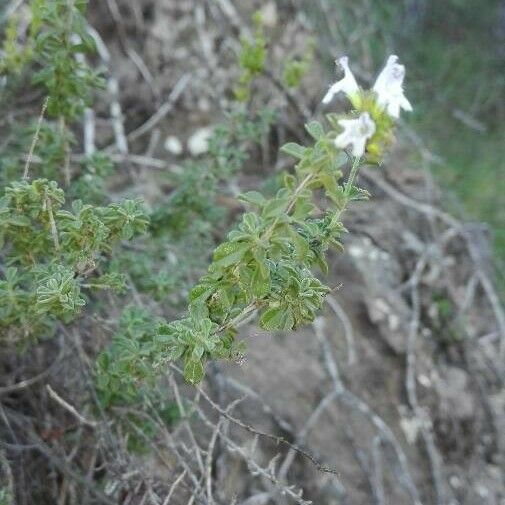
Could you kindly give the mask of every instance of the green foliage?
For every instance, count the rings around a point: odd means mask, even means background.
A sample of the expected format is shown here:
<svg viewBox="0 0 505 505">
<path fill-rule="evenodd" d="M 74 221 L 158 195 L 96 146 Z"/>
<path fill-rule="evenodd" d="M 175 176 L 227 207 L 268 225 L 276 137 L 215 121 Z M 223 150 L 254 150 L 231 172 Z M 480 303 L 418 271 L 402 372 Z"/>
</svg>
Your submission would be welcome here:
<svg viewBox="0 0 505 505">
<path fill-rule="evenodd" d="M 30 61 L 34 61 L 38 68 L 33 77 L 33 82 L 44 87 L 49 97 L 48 114 L 69 121 L 75 120 L 82 112 L 85 106 L 91 102 L 93 89 L 104 85 L 98 72 L 89 67 L 79 55 L 94 52 L 94 39 L 88 34 L 84 14 L 88 0 L 33 0 L 30 4 L 30 26 L 24 37 L 24 43 L 20 44 L 19 22 L 15 16 L 8 21 L 3 44 L 3 56 L 0 62 L 0 74 L 18 76 Z"/>
<path fill-rule="evenodd" d="M 292 57 L 287 60 L 284 66 L 283 73 L 283 82 L 286 87 L 291 88 L 298 88 L 300 85 L 302 80 L 308 72 L 314 57 L 314 44 L 311 42 L 300 59 L 300 57 Z"/>
<path fill-rule="evenodd" d="M 37 336 L 47 331 L 59 320 L 68 321 L 77 315 L 85 303 L 83 288 L 101 289 L 108 288 L 121 289 L 122 283 L 117 274 L 110 273 L 102 275 L 99 270 L 107 264 L 107 256 L 116 244 L 146 230 L 149 221 L 139 200 L 130 200 L 102 207 L 94 207 L 75 200 L 69 210 L 64 208 L 65 198 L 63 190 L 53 181 L 38 179 L 32 182 L 17 180 L 5 188 L 5 194 L 0 199 L 0 241 L 2 256 L 7 266 L 0 281 L 0 327 L 8 330 L 8 336 L 17 340 Z M 95 278 L 88 282 L 92 274 Z"/>
<path fill-rule="evenodd" d="M 79 54 L 93 52 L 95 47 L 92 37 L 87 33 L 84 13 L 88 0 L 52 0 L 50 1 L 39 1 L 34 4 L 35 17 L 40 20 L 40 31 L 36 37 L 35 46 L 36 61 L 42 67 L 34 76 L 34 82 L 45 87 L 49 95 L 48 112 L 51 116 L 74 120 L 81 114 L 85 106 L 90 103 L 93 89 L 102 85 L 103 81 L 96 72 L 80 59 L 75 56 Z"/>
<path fill-rule="evenodd" d="M 340 236 L 345 230 L 339 217 L 350 201 L 366 197 L 366 193 L 349 184 L 341 184 L 342 170 L 347 159 L 334 146 L 335 131 L 325 132 L 321 124 L 312 121 L 306 128 L 315 141 L 313 146 L 305 147 L 290 143 L 282 149 L 298 160 L 294 174 L 285 173 L 283 185 L 271 199 L 255 191 L 244 194 L 240 199 L 252 209 L 243 215 L 241 222 L 227 235 L 227 240 L 215 249 L 208 271 L 189 293 L 189 316 L 166 324 L 161 322 L 151 333 L 144 333 L 141 339 L 105 352 L 100 361 L 100 381 L 113 381 L 117 390 L 134 392 L 139 380 L 154 380 L 154 375 L 169 361 L 182 359 L 184 366 L 184 376 L 188 382 L 195 384 L 203 379 L 205 362 L 210 359 L 239 359 L 243 352 L 243 344 L 235 339 L 240 323 L 254 312 L 259 312 L 261 326 L 268 330 L 291 330 L 313 320 L 329 289 L 311 271 L 316 267 L 327 270 L 325 254 L 331 245 L 341 249 Z M 320 208 L 318 198 L 321 192 L 326 195 L 326 208 Z"/>
<path fill-rule="evenodd" d="M 147 364 L 146 359 L 152 351 L 149 347 L 157 325 L 155 318 L 148 311 L 135 307 L 129 307 L 123 311 L 117 332 L 114 336 L 110 347 L 100 355 L 97 361 L 97 377 L 96 384 L 101 402 L 105 407 L 116 403 L 125 404 L 131 404 L 139 401 L 143 392 L 136 381 L 144 379 L 148 385 L 153 383 L 146 379 L 153 378 L 152 368 Z M 128 381 L 123 379 L 128 376 Z"/>
<path fill-rule="evenodd" d="M 116 419 L 127 436 L 127 446 L 130 451 L 141 453 L 146 452 L 146 440 L 155 437 L 157 429 L 153 421 L 136 410 L 129 410 L 128 407 L 141 405 L 143 409 L 155 407 L 157 416 L 168 426 L 174 425 L 182 416 L 175 402 L 168 400 L 166 394 L 153 395 L 155 374 L 149 358 L 154 351 L 152 335 L 160 333 L 161 323 L 156 321 L 152 314 L 144 309 L 136 307 L 126 307 L 120 319 L 118 329 L 108 350 L 102 353 L 97 361 L 96 385 L 99 399 L 104 408 L 120 405 L 125 409 Z M 152 401 L 153 396 L 157 399 Z"/>
<path fill-rule="evenodd" d="M 7 21 L 7 25 L 5 31 L 5 37 L 2 46 L 0 65 L 0 75 L 19 77 L 27 65 L 31 63 L 36 53 L 36 39 L 43 23 L 42 17 L 43 11 L 49 0 L 32 0 L 29 2 L 30 12 L 30 20 L 25 32 L 22 34 L 20 18 L 15 15 L 11 16 Z"/>
<path fill-rule="evenodd" d="M 102 204 L 108 201 L 106 182 L 108 178 L 114 171 L 114 165 L 108 156 L 100 152 L 96 152 L 82 161 L 81 166 L 78 171 L 78 175 L 72 180 L 67 192 L 70 197 L 81 199 L 89 203 L 98 204 Z"/>
<path fill-rule="evenodd" d="M 125 200 L 109 204 L 105 195 L 105 178 L 110 174 L 112 165 L 107 157 L 99 153 L 83 161 L 81 168 L 71 166 L 71 147 L 77 142 L 66 124 L 78 117 L 102 80 L 76 55 L 93 50 L 94 45 L 87 33 L 84 12 L 86 2 L 81 0 L 70 2 L 63 0 L 35 0 L 31 3 L 30 54 L 37 68 L 33 82 L 44 87 L 49 94 L 47 113 L 58 118 L 57 122 L 39 120 L 27 127 L 15 125 L 15 130 L 7 139 L 1 159 L 3 194 L 0 198 L 0 255 L 5 268 L 0 271 L 0 327 L 3 331 L 2 340 L 22 345 L 29 339 L 52 336 L 58 323 L 70 323 L 96 293 L 107 288 L 120 292 L 125 290 L 125 277 L 121 271 L 111 269 L 110 259 L 117 245 L 145 232 L 150 224 L 141 200 Z M 34 156 L 27 164 L 21 155 L 28 152 L 35 137 L 36 141 Z M 5 44 L 13 48 L 14 28 L 9 25 Z M 29 182 L 30 171 L 38 174 L 39 178 Z M 64 180 L 67 185 L 66 192 L 57 184 Z M 24 171 L 27 177 L 19 180 Z"/>
<path fill-rule="evenodd" d="M 323 302 L 324 296 L 331 290 L 310 274 L 308 270 L 300 268 L 295 268 L 287 261 L 285 264 L 275 265 L 276 270 L 272 274 L 275 280 L 273 284 L 274 288 L 269 298 L 268 308 L 264 310 L 260 319 L 260 326 L 267 330 L 293 330 L 307 322 L 312 321 Z"/>
<path fill-rule="evenodd" d="M 39 280 L 36 292 L 36 298 L 34 307 L 37 314 L 52 314 L 57 317 L 63 319 L 68 315 L 72 316 L 78 313 L 83 305 L 85 305 L 85 300 L 80 295 L 80 288 L 78 280 L 74 278 L 74 271 L 57 264 L 52 270 L 48 271 L 46 275 Z"/>
<path fill-rule="evenodd" d="M 38 131 L 38 140 L 33 158 L 31 162 L 31 170 L 36 173 L 38 177 L 56 181 L 61 184 L 65 183 L 65 167 L 68 161 L 69 151 L 76 143 L 75 137 L 70 129 L 66 128 L 62 129 L 55 122 L 43 121 L 39 126 L 36 121 L 28 126 L 15 126 L 13 134 L 6 139 L 0 158 L 0 183 L 5 186 L 19 178 L 22 174 L 25 161 L 20 153 L 28 153 L 34 136 Z M 109 157 L 97 151 L 93 156 L 83 160 L 80 166 L 73 166 L 69 168 L 73 175 L 66 190 L 67 198 L 75 199 L 81 199 L 90 203 L 107 203 L 106 179 L 113 173 L 113 165 Z"/>
<path fill-rule="evenodd" d="M 251 112 L 242 104 L 236 104 L 222 122 L 215 127 L 209 142 L 209 150 L 207 155 L 184 165 L 180 172 L 169 173 L 166 180 L 172 189 L 167 199 L 155 206 L 150 215 L 150 235 L 142 245 L 142 255 L 133 250 L 118 254 L 114 260 L 115 268 L 128 271 L 138 291 L 149 294 L 160 301 L 171 295 L 171 301 L 175 304 L 180 293 L 185 291 L 193 284 L 195 277 L 204 272 L 209 252 L 215 245 L 216 228 L 221 225 L 226 216 L 226 210 L 218 201 L 220 185 L 226 182 L 242 169 L 256 145 L 260 143 L 267 132 L 274 117 L 273 111 L 261 110 L 256 114 Z"/>
<path fill-rule="evenodd" d="M 267 54 L 267 48 L 266 50 L 267 41 L 265 37 L 261 15 L 256 13 L 253 20 L 256 26 L 256 29 L 252 39 L 242 38 L 240 51 L 238 56 L 238 60 L 241 73 L 237 84 L 234 89 L 234 95 L 236 100 L 240 102 L 245 102 L 249 100 L 251 91 L 251 85 L 255 77 L 262 74 L 264 70 Z"/>
<path fill-rule="evenodd" d="M 71 150 L 76 141 L 68 125 L 80 117 L 86 105 L 90 103 L 94 92 L 104 84 L 98 73 L 88 66 L 83 55 L 94 51 L 94 42 L 88 33 L 84 14 L 87 0 L 33 0 L 30 5 L 31 20 L 26 44 L 30 49 L 32 83 L 43 88 L 47 97 L 47 109 L 45 113 L 57 120 L 36 119 L 29 126 L 14 124 L 12 133 L 4 143 L 0 160 L 0 180 L 5 185 L 19 177 L 23 172 L 24 159 L 20 156 L 28 154 L 33 138 L 37 137 L 36 148 L 31 163 L 39 177 L 66 184 L 68 195 L 75 198 L 89 198 L 95 203 L 102 203 L 104 199 L 104 184 L 101 172 L 107 163 L 103 155 L 95 155 L 92 160 L 85 160 L 83 170 L 72 167 Z M 7 79 L 7 87 L 17 84 Z M 5 45 L 9 40 L 9 28 L 6 34 Z"/>
<path fill-rule="evenodd" d="M 9 20 L 5 32 L 5 37 L 2 49 L 2 57 L 0 60 L 0 75 L 5 74 L 11 74 L 17 76 L 20 74 L 25 66 L 30 60 L 32 56 L 32 47 L 30 38 L 23 46 L 18 42 L 19 34 L 19 18 L 16 16 L 12 16 Z"/>
<path fill-rule="evenodd" d="M 168 181 L 176 188 L 167 202 L 153 211 L 151 218 L 151 228 L 155 236 L 167 230 L 178 236 L 198 217 L 212 223 L 220 219 L 223 215 L 216 207 L 216 193 L 220 182 L 226 181 L 240 170 L 249 157 L 250 146 L 259 143 L 268 130 L 274 118 L 274 113 L 270 110 L 266 109 L 259 111 L 256 115 L 252 114 L 241 103 L 232 109 L 223 122 L 215 127 L 208 143 L 209 149 L 208 156 L 197 163 L 187 163 L 181 172 L 170 174 Z"/>
<path fill-rule="evenodd" d="M 76 142 L 74 135 L 70 130 L 61 128 L 53 122 L 43 122 L 39 125 L 34 121 L 27 126 L 19 126 L 11 137 L 6 143 L 2 159 L 3 170 L 0 176 L 2 183 L 6 185 L 22 176 L 24 163 L 19 154 L 28 152 L 34 136 L 38 131 L 38 140 L 36 148 L 36 156 L 32 163 L 37 174 L 41 178 L 58 181 L 63 181 L 63 167 L 66 161 L 67 149 L 73 146 Z"/>
<path fill-rule="evenodd" d="M 150 235 L 143 240 L 140 249 L 118 252 L 111 261 L 111 269 L 115 271 L 127 271 L 138 290 L 166 303 L 168 298 L 175 307 L 182 295 L 194 282 L 195 275 L 203 273 L 207 262 L 208 252 L 215 244 L 212 235 L 225 217 L 225 210 L 218 205 L 219 185 L 235 175 L 249 158 L 251 149 L 264 137 L 274 117 L 272 111 L 262 110 L 254 115 L 239 103 L 214 130 L 209 142 L 208 155 L 185 165 L 180 173 L 171 173 L 167 180 L 173 188 L 169 198 L 151 212 Z M 203 377 L 203 361 L 216 356 L 240 358 L 243 352 L 242 343 L 235 342 L 231 331 L 217 337 L 213 332 L 217 325 L 197 312 L 192 312 L 190 317 L 171 323 L 160 321 L 145 311 L 127 309 L 112 344 L 99 358 L 97 368 L 97 382 L 102 400 L 106 406 L 142 403 L 145 392 L 154 386 L 156 377 L 165 361 L 178 357 L 183 359 L 186 380 L 197 382 Z"/>
</svg>

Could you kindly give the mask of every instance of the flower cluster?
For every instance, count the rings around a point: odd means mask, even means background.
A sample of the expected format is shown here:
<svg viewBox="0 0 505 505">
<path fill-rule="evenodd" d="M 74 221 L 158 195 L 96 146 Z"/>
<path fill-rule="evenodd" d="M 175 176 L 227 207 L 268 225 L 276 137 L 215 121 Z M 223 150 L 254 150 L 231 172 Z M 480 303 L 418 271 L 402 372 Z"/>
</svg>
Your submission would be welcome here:
<svg viewBox="0 0 505 505">
<path fill-rule="evenodd" d="M 356 117 L 349 119 L 338 119 L 337 124 L 344 129 L 335 139 L 335 145 L 342 149 L 350 147 L 351 153 L 356 157 L 361 157 L 367 152 L 371 161 L 378 161 L 385 145 L 390 142 L 392 121 L 399 118 L 400 110 L 412 111 L 412 106 L 404 94 L 403 87 L 403 82 L 405 74 L 405 67 L 399 63 L 397 55 L 391 55 L 377 78 L 373 87 L 370 91 L 365 91 L 360 88 L 349 66 L 348 58 L 345 56 L 336 61 L 344 71 L 344 77 L 332 85 L 322 100 L 323 104 L 328 104 L 336 94 L 343 92 L 348 97 L 356 112 Z"/>
</svg>

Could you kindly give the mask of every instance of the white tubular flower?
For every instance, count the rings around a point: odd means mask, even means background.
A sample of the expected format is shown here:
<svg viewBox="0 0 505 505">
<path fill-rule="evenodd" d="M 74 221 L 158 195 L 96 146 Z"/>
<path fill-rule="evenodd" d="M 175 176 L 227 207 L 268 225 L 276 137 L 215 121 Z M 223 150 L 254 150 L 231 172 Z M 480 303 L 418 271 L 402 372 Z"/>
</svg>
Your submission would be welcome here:
<svg viewBox="0 0 505 505">
<path fill-rule="evenodd" d="M 357 119 L 342 119 L 338 121 L 339 125 L 343 127 L 344 131 L 335 138 L 335 145 L 342 149 L 352 144 L 352 152 L 353 156 L 358 157 L 364 154 L 367 140 L 371 138 L 376 131 L 376 127 L 375 123 L 367 112 L 363 112 Z"/>
<path fill-rule="evenodd" d="M 333 84 L 329 89 L 322 101 L 325 104 L 329 103 L 337 93 L 342 92 L 349 96 L 359 91 L 359 87 L 356 80 L 349 67 L 348 61 L 348 57 L 344 56 L 337 60 L 344 71 L 344 77 L 339 81 Z"/>
<path fill-rule="evenodd" d="M 379 75 L 372 89 L 377 93 L 379 105 L 383 106 L 389 115 L 395 118 L 399 117 L 401 108 L 407 111 L 412 111 L 412 106 L 404 94 L 403 89 L 403 82 L 405 74 L 405 67 L 397 62 L 399 58 L 395 55 L 391 55 L 388 59 L 386 65 Z"/>
</svg>

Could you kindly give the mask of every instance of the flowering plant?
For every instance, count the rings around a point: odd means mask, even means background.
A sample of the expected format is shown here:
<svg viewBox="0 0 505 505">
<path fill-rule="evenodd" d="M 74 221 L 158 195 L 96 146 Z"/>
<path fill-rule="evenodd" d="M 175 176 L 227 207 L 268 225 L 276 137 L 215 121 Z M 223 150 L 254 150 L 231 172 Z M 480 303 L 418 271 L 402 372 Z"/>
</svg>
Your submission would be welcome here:
<svg viewBox="0 0 505 505">
<path fill-rule="evenodd" d="M 332 246 L 341 249 L 340 237 L 345 231 L 341 218 L 350 201 L 367 199 L 368 193 L 354 184 L 360 166 L 367 162 L 377 163 L 393 136 L 394 120 L 398 117 L 400 109 L 411 110 L 410 104 L 403 94 L 404 67 L 398 63 L 396 56 L 390 56 L 371 91 L 360 90 L 344 56 L 338 61 L 344 70 L 344 78 L 332 85 L 323 99 L 323 103 L 329 103 L 334 95 L 342 91 L 347 95 L 354 110 L 344 117 L 329 113 L 330 128 L 327 132 L 319 122 L 313 121 L 305 126 L 314 143 L 310 147 L 288 142 L 281 150 L 298 160 L 293 173 L 285 173 L 282 186 L 273 198 L 268 199 L 255 190 L 244 194 L 239 199 L 250 209 L 243 216 L 240 224 L 228 234 L 227 240 L 215 249 L 208 271 L 190 292 L 187 317 L 171 322 L 161 322 L 152 334 L 143 340 L 142 352 L 131 352 L 131 348 L 118 342 L 101 356 L 99 363 L 99 385 L 109 396 L 120 390 L 133 389 L 130 382 L 150 377 L 168 361 L 183 359 L 185 379 L 194 385 L 203 379 L 205 362 L 210 359 L 240 359 L 245 347 L 237 338 L 239 326 L 258 314 L 260 326 L 266 330 L 293 330 L 313 320 L 330 288 L 322 283 L 313 272 L 315 267 L 327 273 L 326 252 Z M 350 163 L 351 167 L 347 182 L 342 182 L 343 172 Z M 321 192 L 326 196 L 322 201 L 318 196 Z"/>
</svg>

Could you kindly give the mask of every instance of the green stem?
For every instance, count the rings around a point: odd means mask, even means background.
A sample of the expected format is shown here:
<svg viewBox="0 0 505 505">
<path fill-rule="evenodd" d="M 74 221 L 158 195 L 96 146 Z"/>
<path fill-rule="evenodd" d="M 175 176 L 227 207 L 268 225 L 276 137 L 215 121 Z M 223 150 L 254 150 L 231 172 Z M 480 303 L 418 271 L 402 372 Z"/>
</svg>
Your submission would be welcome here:
<svg viewBox="0 0 505 505">
<path fill-rule="evenodd" d="M 293 193 L 288 203 L 285 213 L 288 214 L 290 213 L 296 203 L 297 197 L 311 180 L 314 176 L 314 173 L 309 173 L 304 179 L 298 186 Z M 269 228 L 261 238 L 261 240 L 268 240 L 275 228 L 278 223 L 279 219 L 277 217 Z"/>
<path fill-rule="evenodd" d="M 234 318 L 227 323 L 224 324 L 217 329 L 215 333 L 217 334 L 229 328 L 236 327 L 244 320 L 253 312 L 257 309 L 257 301 L 253 301 L 247 306 Z"/>
<path fill-rule="evenodd" d="M 60 247 L 58 235 L 58 231 L 56 225 L 52 208 L 52 203 L 50 198 L 46 194 L 45 203 L 49 219 L 51 232 L 55 249 L 59 253 L 60 251 Z"/>
<path fill-rule="evenodd" d="M 354 182 L 359 170 L 360 166 L 361 157 L 355 157 L 354 160 L 349 176 L 348 180 L 345 185 L 345 193 L 348 197 L 352 189 Z"/>
<path fill-rule="evenodd" d="M 29 169 L 32 159 L 36 145 L 38 141 L 42 124 L 46 110 L 48 105 L 49 97 L 46 97 L 43 104 L 41 112 L 39 116 L 35 133 L 33 137 L 29 152 L 27 157 L 23 175 L 23 180 L 27 180 L 29 175 Z"/>
<path fill-rule="evenodd" d="M 60 116 L 59 120 L 60 132 L 63 140 L 64 162 L 63 170 L 64 174 L 65 183 L 67 187 L 69 186 L 71 181 L 70 170 L 70 151 L 68 143 L 66 136 L 66 122 L 64 116 Z"/>
</svg>

